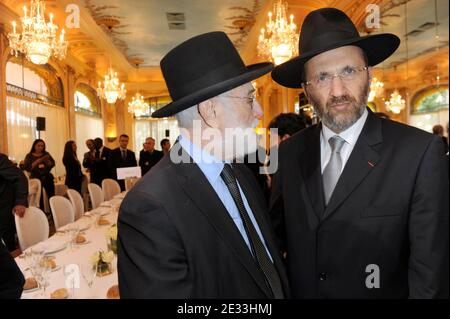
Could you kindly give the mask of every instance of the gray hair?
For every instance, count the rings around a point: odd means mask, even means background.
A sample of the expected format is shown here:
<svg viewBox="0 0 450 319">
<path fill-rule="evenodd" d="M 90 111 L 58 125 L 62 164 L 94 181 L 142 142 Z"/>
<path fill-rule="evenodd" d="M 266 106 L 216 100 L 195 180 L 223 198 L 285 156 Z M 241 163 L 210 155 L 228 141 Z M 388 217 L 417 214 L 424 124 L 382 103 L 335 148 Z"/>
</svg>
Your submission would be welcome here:
<svg viewBox="0 0 450 319">
<path fill-rule="evenodd" d="M 175 117 L 177 119 L 179 128 L 189 129 L 193 129 L 193 121 L 200 118 L 197 109 L 198 105 L 194 105 L 194 106 L 188 108 L 176 114 Z"/>
</svg>

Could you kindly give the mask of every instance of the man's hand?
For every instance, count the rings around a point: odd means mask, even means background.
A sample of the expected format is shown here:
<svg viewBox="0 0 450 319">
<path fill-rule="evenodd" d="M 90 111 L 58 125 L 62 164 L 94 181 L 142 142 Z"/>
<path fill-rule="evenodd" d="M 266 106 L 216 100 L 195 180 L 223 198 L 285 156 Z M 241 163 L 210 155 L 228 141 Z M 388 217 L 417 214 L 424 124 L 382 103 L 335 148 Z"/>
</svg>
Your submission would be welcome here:
<svg viewBox="0 0 450 319">
<path fill-rule="evenodd" d="M 20 217 L 23 217 L 25 213 L 26 207 L 22 205 L 16 205 L 13 209 L 14 214 L 15 214 Z"/>
</svg>

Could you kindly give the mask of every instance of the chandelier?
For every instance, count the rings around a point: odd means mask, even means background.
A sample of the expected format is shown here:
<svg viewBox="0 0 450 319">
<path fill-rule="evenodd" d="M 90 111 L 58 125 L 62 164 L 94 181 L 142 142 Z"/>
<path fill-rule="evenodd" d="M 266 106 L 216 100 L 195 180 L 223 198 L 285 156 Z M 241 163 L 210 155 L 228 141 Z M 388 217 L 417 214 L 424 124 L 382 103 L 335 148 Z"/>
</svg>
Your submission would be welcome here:
<svg viewBox="0 0 450 319">
<path fill-rule="evenodd" d="M 27 13 L 27 7 L 23 6 L 24 15 L 21 19 L 22 25 L 22 33 L 16 33 L 16 22 L 12 21 L 13 31 L 8 33 L 9 45 L 11 49 L 11 53 L 16 56 L 20 52 L 24 54 L 28 60 L 35 64 L 46 64 L 52 55 L 61 60 L 65 58 L 67 51 L 68 43 L 64 38 L 65 32 L 63 28 L 60 35 L 57 39 L 56 32 L 58 28 L 53 22 L 53 14 L 49 13 L 49 22 L 46 22 L 45 15 L 45 5 L 43 1 L 39 0 L 31 0 L 29 16 Z"/>
<path fill-rule="evenodd" d="M 373 102 L 376 96 L 382 96 L 384 91 L 384 83 L 380 81 L 375 77 L 371 80 L 370 91 L 368 98 L 368 102 Z"/>
<path fill-rule="evenodd" d="M 274 5 L 275 21 L 272 18 L 272 12 L 267 13 L 269 20 L 266 24 L 266 29 L 261 29 L 261 35 L 260 33 L 257 49 L 259 55 L 270 59 L 277 65 L 278 65 L 290 59 L 294 56 L 298 55 L 298 35 L 296 31 L 297 27 L 293 20 L 294 16 L 290 14 L 290 22 L 287 18 L 287 3 L 283 3 L 282 0 L 278 0 Z"/>
<path fill-rule="evenodd" d="M 385 102 L 386 108 L 389 111 L 395 114 L 399 114 L 405 107 L 405 101 L 399 93 L 397 89 L 395 89 L 393 93 L 391 95 L 390 100 Z"/>
<path fill-rule="evenodd" d="M 128 112 L 130 113 L 134 113 L 135 117 L 139 117 L 145 114 L 149 111 L 149 104 L 145 102 L 143 96 L 136 92 L 135 96 L 132 97 L 132 101 L 128 103 Z"/>
<path fill-rule="evenodd" d="M 121 86 L 119 80 L 117 77 L 117 72 L 114 72 L 112 68 L 110 67 L 107 74 L 104 77 L 103 85 L 100 81 L 98 84 L 97 93 L 99 97 L 105 99 L 108 103 L 113 104 L 119 99 L 125 99 L 126 95 L 126 91 L 125 86 L 122 82 Z"/>
</svg>

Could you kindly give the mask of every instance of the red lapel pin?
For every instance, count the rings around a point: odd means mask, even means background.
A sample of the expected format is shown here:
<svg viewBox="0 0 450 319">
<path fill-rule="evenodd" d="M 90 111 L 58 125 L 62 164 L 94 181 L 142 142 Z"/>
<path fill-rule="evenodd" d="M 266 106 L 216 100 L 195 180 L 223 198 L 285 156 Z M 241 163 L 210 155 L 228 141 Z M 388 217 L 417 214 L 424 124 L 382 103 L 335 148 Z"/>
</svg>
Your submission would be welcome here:
<svg viewBox="0 0 450 319">
<path fill-rule="evenodd" d="M 374 164 L 370 161 L 368 161 L 368 165 L 372 167 L 376 166 L 374 165 L 376 164 Z"/>
</svg>

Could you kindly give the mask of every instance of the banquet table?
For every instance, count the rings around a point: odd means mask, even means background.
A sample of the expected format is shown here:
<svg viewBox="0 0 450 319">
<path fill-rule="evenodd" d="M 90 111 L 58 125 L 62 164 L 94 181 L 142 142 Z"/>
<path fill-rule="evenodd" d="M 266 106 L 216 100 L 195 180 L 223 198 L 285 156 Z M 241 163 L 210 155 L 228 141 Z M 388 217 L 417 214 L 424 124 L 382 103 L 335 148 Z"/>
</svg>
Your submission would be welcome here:
<svg viewBox="0 0 450 319">
<path fill-rule="evenodd" d="M 49 283 L 44 294 L 42 289 L 35 289 L 22 292 L 22 299 L 47 299 L 51 297 L 51 293 L 60 288 L 66 288 L 69 293 L 69 298 L 74 299 L 107 298 L 107 292 L 110 287 L 118 284 L 117 269 L 117 256 L 112 262 L 112 273 L 105 276 L 96 276 L 92 288 L 89 288 L 83 274 L 83 265 L 87 265 L 91 263 L 91 259 L 93 254 L 99 251 L 107 251 L 108 244 L 107 233 L 111 226 L 116 224 L 118 216 L 118 209 L 122 200 L 125 196 L 125 192 L 115 196 L 111 201 L 104 202 L 96 210 L 101 217 L 109 221 L 110 225 L 98 225 L 93 216 L 93 211 L 88 212 L 80 219 L 59 229 L 55 234 L 46 240 L 26 250 L 38 247 L 42 247 L 47 251 L 48 255 L 55 257 L 56 268 L 50 274 L 49 279 Z M 69 248 L 69 235 L 63 231 L 75 225 L 77 225 L 83 235 L 88 240 L 83 244 L 74 244 Z M 23 254 L 15 259 L 25 278 L 33 277 Z"/>
</svg>

